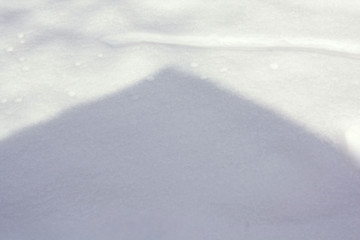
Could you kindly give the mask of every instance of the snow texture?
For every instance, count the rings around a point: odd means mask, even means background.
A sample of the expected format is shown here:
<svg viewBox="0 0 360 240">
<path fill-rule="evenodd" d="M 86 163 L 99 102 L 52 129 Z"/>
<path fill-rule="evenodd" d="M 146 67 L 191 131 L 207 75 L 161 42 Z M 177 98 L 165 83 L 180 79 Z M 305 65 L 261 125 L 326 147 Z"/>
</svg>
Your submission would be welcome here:
<svg viewBox="0 0 360 240">
<path fill-rule="evenodd" d="M 360 61 L 359 2 L 354 0 L 305 0 L 300 2 L 291 0 L 216 0 L 209 2 L 197 0 L 102 0 L 38 0 L 24 1 L 2 0 L 0 4 L 0 240 L 94 240 L 205 239 L 284 240 L 293 239 L 360 240 Z"/>
</svg>

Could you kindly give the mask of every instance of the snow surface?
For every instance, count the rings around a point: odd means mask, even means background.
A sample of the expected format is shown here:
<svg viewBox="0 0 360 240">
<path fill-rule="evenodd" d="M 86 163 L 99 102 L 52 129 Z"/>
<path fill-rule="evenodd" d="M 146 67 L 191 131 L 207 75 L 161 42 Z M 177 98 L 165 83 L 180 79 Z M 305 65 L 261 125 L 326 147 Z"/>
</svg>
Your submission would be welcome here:
<svg viewBox="0 0 360 240">
<path fill-rule="evenodd" d="M 360 3 L 355 0 L 268 0 L 214 0 L 210 2 L 195 0 L 76 0 L 34 0 L 24 1 L 2 0 L 0 4 L 0 240 L 55 239 L 102 239 L 219 239 L 274 240 L 297 239 L 360 240 Z"/>
</svg>

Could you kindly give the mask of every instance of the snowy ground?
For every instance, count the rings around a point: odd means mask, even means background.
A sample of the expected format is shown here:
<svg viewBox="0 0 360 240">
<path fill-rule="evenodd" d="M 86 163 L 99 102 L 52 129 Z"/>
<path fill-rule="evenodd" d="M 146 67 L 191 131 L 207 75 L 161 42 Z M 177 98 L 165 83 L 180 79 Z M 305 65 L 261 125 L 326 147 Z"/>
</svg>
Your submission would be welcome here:
<svg viewBox="0 0 360 240">
<path fill-rule="evenodd" d="M 101 0 L 2 0 L 0 4 L 0 240 L 49 239 L 135 239 L 219 239 L 274 240 L 297 239 L 360 240 L 360 3 L 355 0 L 268 0 L 216 0 L 209 2 L 197 0 Z"/>
</svg>

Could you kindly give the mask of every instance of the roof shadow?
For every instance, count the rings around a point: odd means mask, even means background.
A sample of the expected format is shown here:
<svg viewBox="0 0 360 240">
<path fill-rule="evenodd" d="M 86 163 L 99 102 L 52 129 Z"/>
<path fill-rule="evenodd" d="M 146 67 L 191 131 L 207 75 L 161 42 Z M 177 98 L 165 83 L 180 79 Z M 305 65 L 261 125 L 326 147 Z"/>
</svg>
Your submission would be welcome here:
<svg viewBox="0 0 360 240">
<path fill-rule="evenodd" d="M 345 156 L 298 126 L 281 118 L 272 112 L 245 99 L 223 90 L 210 83 L 190 74 L 171 68 L 162 71 L 151 81 L 142 81 L 137 85 L 113 95 L 69 110 L 52 121 L 27 129 L 0 143 L 0 236 L 27 239 L 31 236 L 35 239 L 182 239 L 316 239 L 357 239 L 360 235 L 360 230 L 345 221 L 325 224 L 326 219 L 359 219 L 360 185 L 358 172 L 346 163 Z"/>
</svg>

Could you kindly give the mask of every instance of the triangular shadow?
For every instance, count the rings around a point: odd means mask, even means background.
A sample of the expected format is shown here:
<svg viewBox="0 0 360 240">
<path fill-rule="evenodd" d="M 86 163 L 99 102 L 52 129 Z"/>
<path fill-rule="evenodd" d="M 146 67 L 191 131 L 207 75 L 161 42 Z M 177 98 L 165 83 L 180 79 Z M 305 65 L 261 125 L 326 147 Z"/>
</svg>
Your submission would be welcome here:
<svg viewBox="0 0 360 240">
<path fill-rule="evenodd" d="M 9 229 L 0 234 L 7 236 L 16 232 L 20 237 L 30 235 L 40 239 L 126 239 L 221 239 L 238 239 L 240 235 L 248 239 L 260 239 L 260 232 L 250 232 L 250 226 L 285 224 L 298 224 L 341 216 L 352 216 L 359 213 L 360 183 L 358 173 L 346 164 L 345 157 L 330 146 L 291 122 L 285 120 L 268 110 L 192 75 L 170 68 L 161 72 L 151 81 L 144 81 L 133 87 L 103 99 L 71 109 L 52 121 L 25 130 L 1 143 L 0 151 L 0 229 Z M 320 224 L 319 229 L 312 229 L 302 235 L 303 239 L 308 239 L 325 233 Z M 340 225 L 332 231 L 344 231 L 351 235 L 359 235 L 360 231 Z M 276 239 L 292 235 L 282 229 Z M 330 236 L 335 233 L 327 231 L 327 239 L 337 239 Z"/>
</svg>

